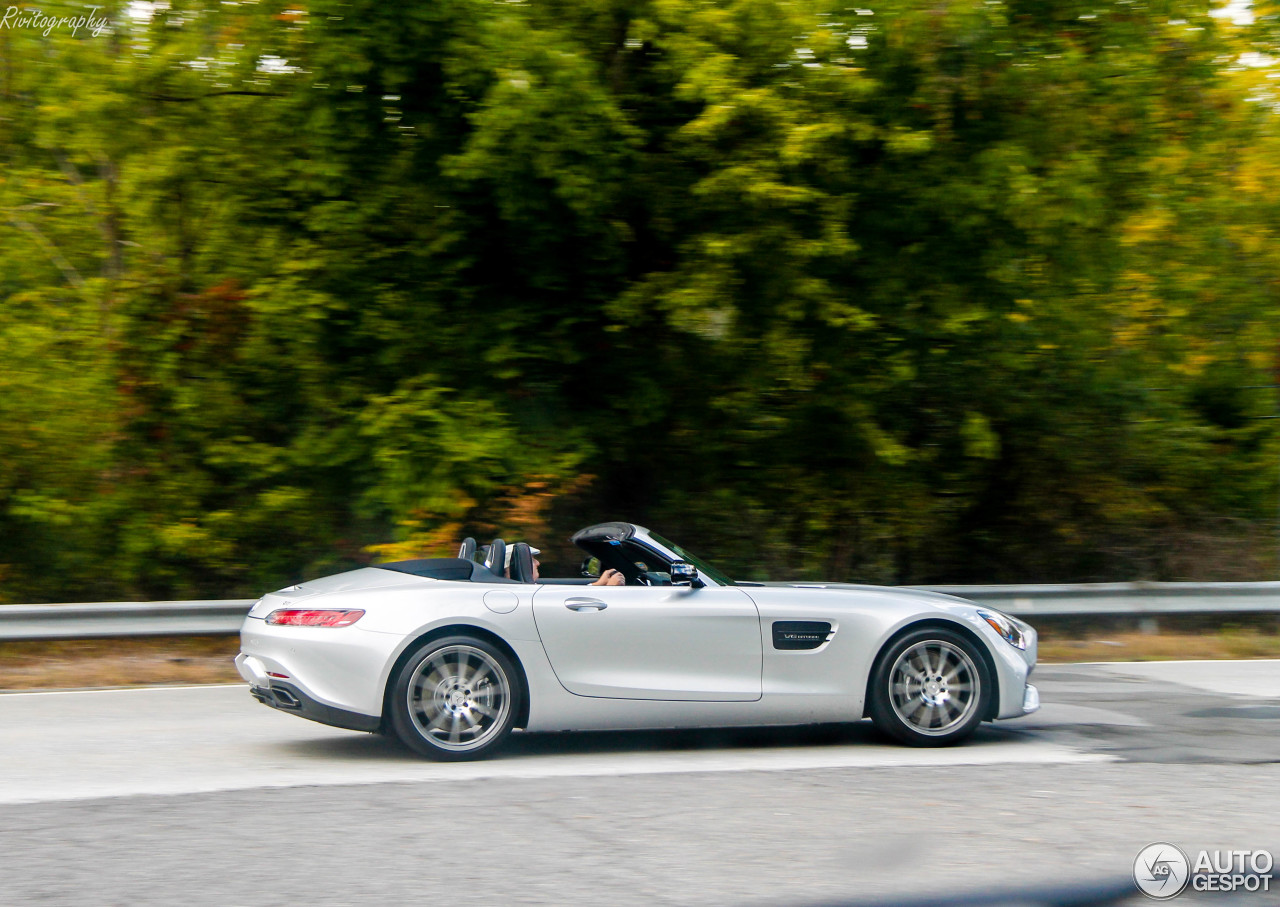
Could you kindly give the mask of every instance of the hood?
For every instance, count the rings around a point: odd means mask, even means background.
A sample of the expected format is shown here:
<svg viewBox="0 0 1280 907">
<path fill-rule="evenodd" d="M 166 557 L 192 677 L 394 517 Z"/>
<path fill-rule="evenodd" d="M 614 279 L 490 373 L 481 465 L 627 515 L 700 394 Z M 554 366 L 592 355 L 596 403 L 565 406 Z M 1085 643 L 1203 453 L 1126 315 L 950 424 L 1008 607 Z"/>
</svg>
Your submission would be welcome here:
<svg viewBox="0 0 1280 907">
<path fill-rule="evenodd" d="M 955 605 L 976 606 L 975 602 L 959 597 L 941 593 L 906 587 L 899 587 L 819 581 L 794 581 L 790 582 L 763 582 L 750 584 L 765 587 L 832 590 L 839 592 L 859 592 L 880 594 L 900 600 L 912 600 L 931 604 L 936 606 Z"/>
</svg>

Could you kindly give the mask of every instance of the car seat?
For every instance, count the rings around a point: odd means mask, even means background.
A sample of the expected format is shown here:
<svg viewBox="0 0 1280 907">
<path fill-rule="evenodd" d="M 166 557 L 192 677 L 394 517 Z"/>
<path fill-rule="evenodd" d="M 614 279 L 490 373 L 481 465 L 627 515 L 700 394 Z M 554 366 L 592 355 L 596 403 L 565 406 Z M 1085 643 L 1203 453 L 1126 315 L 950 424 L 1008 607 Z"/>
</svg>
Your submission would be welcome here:
<svg viewBox="0 0 1280 907">
<path fill-rule="evenodd" d="M 506 545 L 502 539 L 496 538 L 491 542 L 485 555 L 483 563 L 484 567 L 496 576 L 502 577 L 505 575 Z"/>
<path fill-rule="evenodd" d="M 534 574 L 533 557 L 530 544 L 519 542 L 512 545 L 509 573 L 511 579 L 523 583 L 535 583 Z"/>
</svg>

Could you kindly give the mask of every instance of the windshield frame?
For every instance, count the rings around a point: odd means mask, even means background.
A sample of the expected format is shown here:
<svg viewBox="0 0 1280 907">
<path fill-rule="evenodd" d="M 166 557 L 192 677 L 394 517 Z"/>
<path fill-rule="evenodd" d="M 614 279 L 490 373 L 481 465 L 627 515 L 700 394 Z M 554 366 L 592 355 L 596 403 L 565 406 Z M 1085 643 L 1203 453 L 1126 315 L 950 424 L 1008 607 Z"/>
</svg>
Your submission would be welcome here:
<svg viewBox="0 0 1280 907">
<path fill-rule="evenodd" d="M 693 564 L 698 570 L 700 574 L 705 574 L 718 585 L 727 586 L 736 585 L 733 579 L 717 568 L 691 552 L 655 533 L 650 530 L 645 533 L 653 542 L 673 553 L 681 560 Z"/>
</svg>

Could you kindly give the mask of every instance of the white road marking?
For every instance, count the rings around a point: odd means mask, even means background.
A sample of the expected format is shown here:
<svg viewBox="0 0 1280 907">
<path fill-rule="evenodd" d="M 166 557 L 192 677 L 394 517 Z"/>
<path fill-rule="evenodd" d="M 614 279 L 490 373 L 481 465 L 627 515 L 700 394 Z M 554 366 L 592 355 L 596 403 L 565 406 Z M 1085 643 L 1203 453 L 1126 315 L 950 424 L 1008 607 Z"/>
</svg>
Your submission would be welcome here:
<svg viewBox="0 0 1280 907">
<path fill-rule="evenodd" d="M 615 749 L 593 751 L 565 753 L 559 742 L 541 754 L 531 742 L 506 757 L 475 763 L 434 763 L 417 758 L 393 742 L 370 735 L 333 729 L 269 709 L 253 701 L 243 685 L 62 693 L 58 695 L 16 693 L 0 696 L 0 723 L 5 737 L 0 756 L 0 803 L 9 804 L 151 794 L 177 794 L 294 786 L 703 772 L 776 771 L 860 767 L 1106 762 L 1112 758 L 1041 740 L 1010 738 L 940 749 L 916 749 L 865 742 L 796 746 L 785 745 L 674 751 L 627 751 L 625 742 Z"/>
<path fill-rule="evenodd" d="M 1221 694 L 1268 699 L 1280 699 L 1280 660 L 1272 659 L 1250 660 L 1137 662 L 1117 663 L 1097 663 L 1090 666 L 1111 674 L 1174 683 Z"/>
<path fill-rule="evenodd" d="M 1023 717 L 1001 722 L 1002 727 L 1025 729 L 1045 729 L 1064 726 L 1083 725 L 1129 727 L 1149 727 L 1150 723 L 1138 717 L 1107 709 L 1090 706 L 1050 702 L 1045 704 L 1036 712 Z"/>
<path fill-rule="evenodd" d="M 11 696 L 33 697 L 96 694 L 110 694 L 133 693 L 145 690 L 150 692 L 159 691 L 198 689 L 207 689 L 220 687 L 244 689 L 244 683 L 236 682 L 234 683 L 210 684 L 153 685 L 142 687 L 93 687 L 66 689 L 25 691 L 9 690 L 0 691 L 0 697 Z"/>
</svg>

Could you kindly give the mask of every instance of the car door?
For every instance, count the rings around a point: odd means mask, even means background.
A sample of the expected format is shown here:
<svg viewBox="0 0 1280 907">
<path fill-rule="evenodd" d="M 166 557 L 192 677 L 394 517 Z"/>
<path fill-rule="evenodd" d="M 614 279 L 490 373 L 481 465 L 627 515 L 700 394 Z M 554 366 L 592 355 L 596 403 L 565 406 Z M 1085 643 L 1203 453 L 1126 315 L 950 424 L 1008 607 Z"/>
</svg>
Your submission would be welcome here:
<svg viewBox="0 0 1280 907">
<path fill-rule="evenodd" d="M 758 609 L 747 595 L 734 587 L 644 586 L 583 586 L 544 585 L 534 594 L 533 609 L 538 631 L 557 678 L 568 691 L 577 695 L 610 698 L 679 701 L 754 701 L 761 697 L 762 647 Z"/>
</svg>

